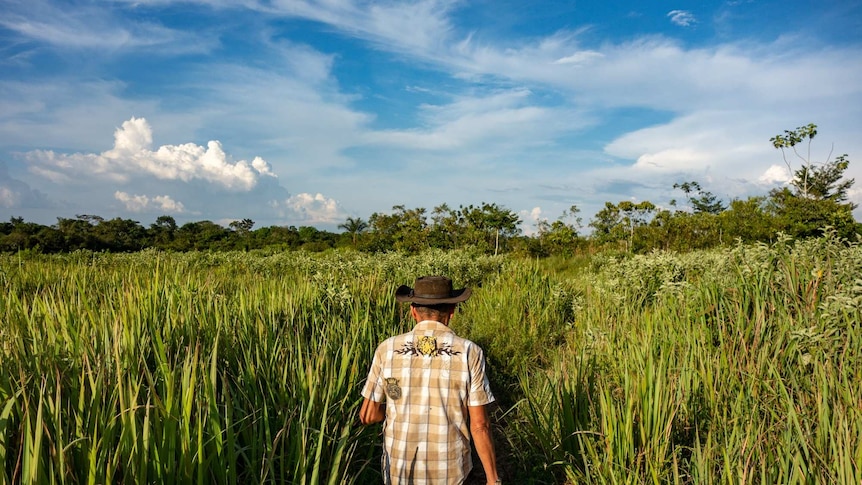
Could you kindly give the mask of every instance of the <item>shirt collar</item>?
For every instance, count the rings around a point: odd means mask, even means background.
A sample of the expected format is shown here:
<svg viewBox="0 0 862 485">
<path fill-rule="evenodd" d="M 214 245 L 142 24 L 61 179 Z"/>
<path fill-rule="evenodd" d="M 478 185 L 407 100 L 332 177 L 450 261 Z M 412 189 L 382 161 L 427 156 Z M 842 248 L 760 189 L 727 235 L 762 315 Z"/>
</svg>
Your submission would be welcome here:
<svg viewBox="0 0 862 485">
<path fill-rule="evenodd" d="M 424 331 L 431 330 L 437 332 L 453 332 L 448 326 L 436 321 L 430 320 L 425 320 L 416 324 L 413 330 L 414 332 L 419 331 Z"/>
</svg>

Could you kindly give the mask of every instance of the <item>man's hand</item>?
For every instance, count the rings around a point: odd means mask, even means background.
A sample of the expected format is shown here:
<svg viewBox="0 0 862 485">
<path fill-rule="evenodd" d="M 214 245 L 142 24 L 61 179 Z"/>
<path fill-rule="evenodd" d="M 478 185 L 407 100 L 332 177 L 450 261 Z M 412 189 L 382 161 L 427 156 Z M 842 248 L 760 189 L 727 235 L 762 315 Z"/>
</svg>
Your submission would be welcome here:
<svg viewBox="0 0 862 485">
<path fill-rule="evenodd" d="M 372 401 L 365 397 L 359 413 L 360 422 L 365 425 L 381 422 L 385 419 L 385 403 Z"/>
</svg>

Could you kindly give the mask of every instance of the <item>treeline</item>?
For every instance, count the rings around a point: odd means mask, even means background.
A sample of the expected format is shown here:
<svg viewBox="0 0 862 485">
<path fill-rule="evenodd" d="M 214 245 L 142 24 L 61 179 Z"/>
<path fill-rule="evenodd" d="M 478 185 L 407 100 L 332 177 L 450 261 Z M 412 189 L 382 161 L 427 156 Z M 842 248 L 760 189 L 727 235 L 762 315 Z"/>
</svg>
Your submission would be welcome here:
<svg viewBox="0 0 862 485">
<path fill-rule="evenodd" d="M 391 213 L 374 213 L 368 219 L 349 217 L 338 227 L 344 232 L 336 233 L 307 226 L 273 226 L 255 229 L 252 219 L 235 220 L 227 228 L 210 221 L 189 222 L 179 227 L 173 217 L 165 215 L 146 227 L 134 220 L 118 218 L 106 220 L 96 215 L 79 215 L 75 219 L 59 218 L 57 224 L 48 226 L 27 222 L 17 216 L 0 225 L 0 252 L 28 250 L 51 253 L 81 250 L 124 252 L 153 248 L 174 251 L 207 251 L 273 249 L 321 251 L 341 246 L 369 252 L 395 251 L 416 252 L 431 248 L 448 250 L 469 248 L 490 254 L 513 252 L 535 256 L 564 255 L 609 249 L 640 253 L 657 249 L 686 251 L 742 242 L 770 242 L 782 233 L 794 238 L 818 237 L 827 229 L 850 241 L 862 236 L 862 225 L 854 220 L 852 213 L 856 206 L 848 200 L 848 192 L 855 180 L 842 178 L 849 164 L 846 154 L 817 165 L 798 154 L 796 146 L 815 138 L 817 125 L 810 124 L 771 138 L 772 146 L 781 150 L 789 169 L 791 164 L 786 157 L 789 151 L 804 162 L 787 187 L 772 190 L 769 194 L 724 202 L 693 180 L 673 185 L 686 199 L 685 208 L 680 208 L 675 200 L 670 201 L 667 208 L 660 208 L 651 201 L 608 203 L 584 226 L 577 206 L 573 206 L 555 220 L 539 222 L 535 235 L 525 236 L 520 231 L 521 220 L 513 211 L 493 203 L 463 206 L 454 209 L 445 204 L 435 207 L 430 213 L 424 208 L 409 209 L 402 205 L 394 206 Z M 591 234 L 582 235 L 588 227 Z"/>
<path fill-rule="evenodd" d="M 26 222 L 21 217 L 12 217 L 9 222 L 0 223 L 0 251 L 6 252 L 24 250 L 33 250 L 45 253 L 69 252 L 79 250 L 118 252 L 132 252 L 150 248 L 173 251 L 217 251 L 257 249 L 271 247 L 286 249 L 302 249 L 320 251 L 337 246 L 343 236 L 307 226 L 297 227 L 274 226 L 252 230 L 254 222 L 249 219 L 233 222 L 227 228 L 207 220 L 187 223 L 179 226 L 172 216 L 161 216 L 148 227 L 142 226 L 138 221 L 120 218 L 106 219 L 96 215 L 80 215 L 73 219 L 59 218 L 57 224 L 49 226 Z"/>
<path fill-rule="evenodd" d="M 827 197 L 804 197 L 789 189 L 774 191 L 769 196 L 735 200 L 726 205 L 700 189 L 696 182 L 680 184 L 698 191 L 686 193 L 692 209 L 659 209 L 650 201 L 609 203 L 584 227 L 574 205 L 556 220 L 540 222 L 534 235 L 524 237 L 519 228 L 521 221 L 515 213 L 503 207 L 489 203 L 452 209 L 444 204 L 428 213 L 425 208 L 408 209 L 397 205 L 390 214 L 375 213 L 367 220 L 351 217 L 338 227 L 344 231 L 337 233 L 306 226 L 274 226 L 255 229 L 251 219 L 236 221 L 225 227 L 209 221 L 190 222 L 179 226 L 172 216 L 162 216 L 146 228 L 133 219 L 106 219 L 93 215 L 80 215 L 73 219 L 59 218 L 57 224 L 50 226 L 35 224 L 15 216 L 0 225 L 0 252 L 28 250 L 46 253 L 68 252 L 78 250 L 129 252 L 152 248 L 171 251 L 213 251 L 269 249 L 320 251 L 338 247 L 349 247 L 368 252 L 398 251 L 411 253 L 433 248 L 448 250 L 470 248 L 488 254 L 515 252 L 532 256 L 568 255 L 609 249 L 639 253 L 660 249 L 686 251 L 742 242 L 772 242 L 780 232 L 795 238 L 817 237 L 827 230 L 834 230 L 838 236 L 851 240 L 862 234 L 862 226 L 852 216 L 853 204 Z M 586 227 L 592 230 L 589 235 L 581 234 Z"/>
</svg>

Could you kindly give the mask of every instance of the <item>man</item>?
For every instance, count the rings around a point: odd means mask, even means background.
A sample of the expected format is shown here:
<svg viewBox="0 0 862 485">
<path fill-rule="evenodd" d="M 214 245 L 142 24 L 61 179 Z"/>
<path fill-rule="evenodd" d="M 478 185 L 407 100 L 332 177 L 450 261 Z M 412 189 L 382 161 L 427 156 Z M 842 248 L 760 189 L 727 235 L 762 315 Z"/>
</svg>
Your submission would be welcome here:
<svg viewBox="0 0 862 485">
<path fill-rule="evenodd" d="M 483 466 L 488 484 L 500 484 L 486 406 L 494 401 L 485 372 L 485 362 L 482 349 L 473 342 L 459 337 L 448 327 L 458 303 L 467 300 L 471 294 L 470 288 L 454 290 L 450 279 L 442 276 L 428 276 L 417 279 L 413 288 L 403 285 L 396 290 L 396 301 L 411 302 L 411 314 L 417 323 L 411 332 L 389 338 L 377 347 L 362 395 L 364 399 L 359 418 L 364 425 L 384 421 L 383 475 L 385 484 L 435 485 L 440 484 L 462 484 L 472 468 L 471 449 L 471 436 Z"/>
</svg>

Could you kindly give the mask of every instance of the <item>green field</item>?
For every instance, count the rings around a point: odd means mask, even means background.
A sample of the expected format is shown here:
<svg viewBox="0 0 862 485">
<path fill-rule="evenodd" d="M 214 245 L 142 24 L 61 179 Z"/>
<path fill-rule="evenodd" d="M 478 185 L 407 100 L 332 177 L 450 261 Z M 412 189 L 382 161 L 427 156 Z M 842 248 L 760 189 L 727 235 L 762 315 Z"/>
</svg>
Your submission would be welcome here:
<svg viewBox="0 0 862 485">
<path fill-rule="evenodd" d="M 828 238 L 680 253 L 531 260 L 456 252 L 428 252 L 418 256 L 288 252 L 160 253 L 113 254 L 85 252 L 51 256 L 24 254 L 0 256 L 0 476 L 4 483 L 375 483 L 379 482 L 380 426 L 360 427 L 356 418 L 360 389 L 377 342 L 411 327 L 407 308 L 394 302 L 394 289 L 424 274 L 446 274 L 475 293 L 456 315 L 453 329 L 484 347 L 498 404 L 493 411 L 494 433 L 506 483 L 862 484 L 862 245 Z"/>
</svg>

